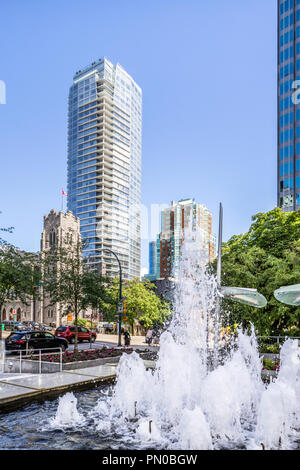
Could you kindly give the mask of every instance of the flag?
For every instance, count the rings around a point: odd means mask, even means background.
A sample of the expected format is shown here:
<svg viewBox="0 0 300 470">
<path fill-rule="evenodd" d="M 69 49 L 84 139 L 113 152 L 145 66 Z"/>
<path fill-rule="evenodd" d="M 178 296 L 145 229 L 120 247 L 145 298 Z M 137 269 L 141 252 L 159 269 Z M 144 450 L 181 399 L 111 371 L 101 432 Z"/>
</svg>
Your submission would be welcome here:
<svg viewBox="0 0 300 470">
<path fill-rule="evenodd" d="M 70 196 L 63 190 L 62 191 L 62 195 L 64 195 L 68 197 Z"/>
</svg>

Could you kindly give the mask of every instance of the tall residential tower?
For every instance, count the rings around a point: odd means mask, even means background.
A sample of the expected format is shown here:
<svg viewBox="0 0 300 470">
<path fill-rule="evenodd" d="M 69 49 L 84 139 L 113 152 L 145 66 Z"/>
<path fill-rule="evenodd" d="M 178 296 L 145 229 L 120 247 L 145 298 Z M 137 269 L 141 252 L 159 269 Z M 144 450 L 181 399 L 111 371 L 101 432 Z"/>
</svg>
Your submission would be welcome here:
<svg viewBox="0 0 300 470">
<path fill-rule="evenodd" d="M 117 254 L 121 262 L 124 279 L 140 278 L 140 223 L 142 134 L 142 91 L 132 78 L 118 63 L 115 67 L 106 57 L 75 73 L 69 95 L 68 134 L 68 208 L 80 221 L 82 239 L 88 243 L 83 253 L 99 266 L 101 273 L 112 277 L 118 275 L 118 264 L 114 257 L 103 249 L 108 248 Z"/>
<path fill-rule="evenodd" d="M 295 100 L 292 99 L 296 85 L 295 81 L 300 79 L 300 0 L 278 0 L 278 116 L 278 145 L 277 168 L 278 173 L 277 182 L 277 205 L 287 211 L 299 210 L 300 206 L 300 104 L 294 104 Z"/>
</svg>

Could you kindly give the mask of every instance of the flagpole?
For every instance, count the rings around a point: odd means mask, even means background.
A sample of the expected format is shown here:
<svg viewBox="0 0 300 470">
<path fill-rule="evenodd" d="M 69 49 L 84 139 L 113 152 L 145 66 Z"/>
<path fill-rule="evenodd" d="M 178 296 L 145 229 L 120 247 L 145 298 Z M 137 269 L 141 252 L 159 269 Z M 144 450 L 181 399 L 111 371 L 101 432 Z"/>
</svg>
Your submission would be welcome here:
<svg viewBox="0 0 300 470">
<path fill-rule="evenodd" d="M 63 189 L 61 192 L 61 201 L 62 213 L 63 211 Z"/>
</svg>

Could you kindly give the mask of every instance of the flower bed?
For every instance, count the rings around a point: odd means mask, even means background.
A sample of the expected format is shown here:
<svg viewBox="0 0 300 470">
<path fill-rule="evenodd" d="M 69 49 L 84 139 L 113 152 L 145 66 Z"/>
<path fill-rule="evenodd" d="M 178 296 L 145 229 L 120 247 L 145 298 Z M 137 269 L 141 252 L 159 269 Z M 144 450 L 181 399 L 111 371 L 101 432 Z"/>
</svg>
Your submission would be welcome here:
<svg viewBox="0 0 300 470">
<path fill-rule="evenodd" d="M 263 359 L 263 370 L 272 370 L 279 371 L 280 367 L 280 360 L 278 359 L 274 361 L 270 359 L 264 358 Z"/>
<path fill-rule="evenodd" d="M 130 354 L 133 350 L 132 348 L 124 348 L 120 349 L 103 347 L 104 348 L 98 349 L 78 350 L 77 354 L 73 351 L 67 351 L 62 354 L 62 362 L 66 364 L 67 363 L 82 361 L 93 360 L 101 358 L 107 358 L 120 356 L 124 353 Z M 51 353 L 47 354 L 41 354 L 41 360 L 47 362 L 60 362 L 60 353 Z M 36 356 L 35 359 L 39 359 Z"/>
</svg>

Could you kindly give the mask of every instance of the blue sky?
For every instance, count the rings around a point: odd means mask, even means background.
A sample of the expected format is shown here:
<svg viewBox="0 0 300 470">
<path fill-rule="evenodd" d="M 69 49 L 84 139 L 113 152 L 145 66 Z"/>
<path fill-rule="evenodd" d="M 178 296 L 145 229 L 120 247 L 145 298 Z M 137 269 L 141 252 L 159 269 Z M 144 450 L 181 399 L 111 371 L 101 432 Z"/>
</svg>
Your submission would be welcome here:
<svg viewBox="0 0 300 470">
<path fill-rule="evenodd" d="M 255 213 L 272 209 L 276 202 L 276 0 L 113 0 L 109 2 L 100 0 L 7 0 L 1 4 L 0 46 L 0 79 L 6 82 L 7 103 L 0 106 L 0 139 L 1 177 L 0 192 L 1 226 L 12 225 L 16 229 L 9 239 L 23 249 L 38 251 L 43 218 L 51 208 L 60 209 L 60 188 L 66 188 L 67 136 L 67 106 L 68 90 L 75 72 L 102 56 L 121 64 L 143 89 L 143 168 L 142 201 L 147 206 L 192 197 L 212 210 L 216 234 L 219 200 L 224 204 L 224 239 L 247 230 Z M 142 266 L 147 266 L 148 247 L 143 241 Z"/>
</svg>

